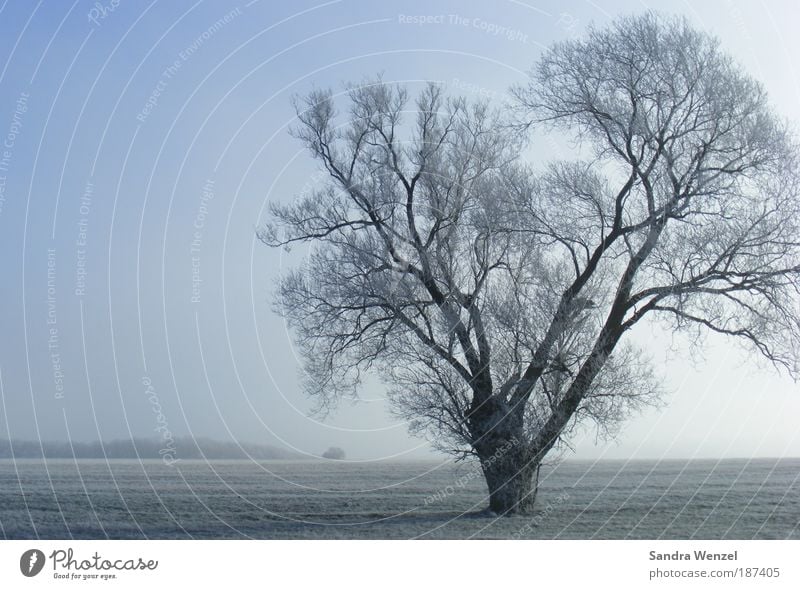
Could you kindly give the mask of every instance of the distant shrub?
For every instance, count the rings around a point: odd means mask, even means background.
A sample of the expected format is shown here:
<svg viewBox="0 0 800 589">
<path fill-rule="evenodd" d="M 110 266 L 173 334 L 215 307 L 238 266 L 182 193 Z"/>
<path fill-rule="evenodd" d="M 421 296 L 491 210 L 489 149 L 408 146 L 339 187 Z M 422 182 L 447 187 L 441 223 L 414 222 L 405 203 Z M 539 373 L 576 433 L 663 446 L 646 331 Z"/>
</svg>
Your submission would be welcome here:
<svg viewBox="0 0 800 589">
<path fill-rule="evenodd" d="M 327 459 L 342 460 L 346 458 L 346 454 L 345 454 L 344 450 L 338 447 L 331 447 L 323 453 L 322 457 Z"/>
</svg>

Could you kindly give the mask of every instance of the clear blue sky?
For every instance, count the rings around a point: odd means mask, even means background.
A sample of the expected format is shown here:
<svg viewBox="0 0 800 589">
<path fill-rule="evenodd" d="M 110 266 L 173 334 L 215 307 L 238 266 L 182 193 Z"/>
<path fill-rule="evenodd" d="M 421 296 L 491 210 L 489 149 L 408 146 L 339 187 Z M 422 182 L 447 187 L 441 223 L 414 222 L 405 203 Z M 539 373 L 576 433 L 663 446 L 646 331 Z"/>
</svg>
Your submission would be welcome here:
<svg viewBox="0 0 800 589">
<path fill-rule="evenodd" d="M 172 433 L 278 444 L 312 453 L 340 444 L 355 458 L 430 455 L 424 440 L 408 438 L 404 424 L 391 420 L 377 385 L 364 392 L 368 402 L 343 406 L 323 423 L 308 417 L 309 404 L 297 387 L 297 363 L 283 322 L 271 312 L 270 290 L 287 254 L 266 249 L 253 235 L 269 199 L 289 199 L 314 179 L 314 168 L 285 130 L 293 115 L 289 96 L 316 87 L 334 87 L 382 72 L 387 80 L 407 81 L 412 91 L 427 79 L 447 82 L 455 93 L 501 99 L 510 83 L 520 82 L 545 45 L 581 33 L 589 22 L 604 23 L 615 15 L 653 8 L 687 15 L 699 26 L 713 32 L 748 71 L 764 82 L 779 113 L 800 122 L 800 43 L 796 37 L 797 9 L 792 2 L 711 1 L 707 2 L 426 2 L 216 2 L 50 1 L 7 0 L 0 4 L 0 186 L 1 302 L 0 306 L 1 437 L 90 440 L 154 435 L 160 419 Z M 576 457 L 800 456 L 796 418 L 800 411 L 800 391 L 788 378 L 749 368 L 745 356 L 722 341 L 711 338 L 704 363 L 669 351 L 669 338 L 657 333 L 652 353 L 672 392 L 666 409 L 632 419 L 615 445 L 597 445 L 590 431 L 575 441 Z M 550 149 L 539 146 L 531 157 L 548 156 Z M 414 24 L 412 16 L 430 16 L 432 22 Z"/>
</svg>

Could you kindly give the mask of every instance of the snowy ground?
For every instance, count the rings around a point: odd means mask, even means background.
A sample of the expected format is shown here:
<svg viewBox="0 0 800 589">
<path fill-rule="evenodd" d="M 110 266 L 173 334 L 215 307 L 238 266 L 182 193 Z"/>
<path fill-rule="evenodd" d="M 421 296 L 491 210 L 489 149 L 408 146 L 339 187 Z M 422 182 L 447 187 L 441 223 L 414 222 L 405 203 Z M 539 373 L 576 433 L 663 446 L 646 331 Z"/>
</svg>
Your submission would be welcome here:
<svg viewBox="0 0 800 589">
<path fill-rule="evenodd" d="M 474 466 L 432 462 L 353 463 L 320 461 L 212 462 L 182 461 L 173 466 L 153 461 L 0 461 L 0 537 L 13 538 L 500 538 L 800 538 L 800 459 L 741 461 L 640 461 L 564 462 L 556 468 L 543 469 L 537 514 L 494 519 L 480 512 L 487 506 L 483 482 Z"/>
</svg>

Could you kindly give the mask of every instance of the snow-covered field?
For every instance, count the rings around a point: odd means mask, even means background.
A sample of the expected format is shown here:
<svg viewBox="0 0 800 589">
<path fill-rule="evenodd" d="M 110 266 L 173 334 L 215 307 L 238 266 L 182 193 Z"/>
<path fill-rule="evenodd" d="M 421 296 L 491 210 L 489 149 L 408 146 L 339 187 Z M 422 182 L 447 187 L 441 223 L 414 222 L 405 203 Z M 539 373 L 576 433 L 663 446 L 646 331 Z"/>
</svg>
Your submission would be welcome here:
<svg viewBox="0 0 800 589">
<path fill-rule="evenodd" d="M 157 461 L 0 461 L 0 533 L 4 538 L 484 538 L 728 538 L 800 538 L 800 459 L 743 461 L 637 461 L 565 462 L 542 471 L 537 514 L 494 519 L 481 513 L 487 504 L 483 482 L 473 465 L 430 462 L 392 462 L 270 461 L 254 463 L 243 461 L 181 461 L 170 467 Z"/>
</svg>

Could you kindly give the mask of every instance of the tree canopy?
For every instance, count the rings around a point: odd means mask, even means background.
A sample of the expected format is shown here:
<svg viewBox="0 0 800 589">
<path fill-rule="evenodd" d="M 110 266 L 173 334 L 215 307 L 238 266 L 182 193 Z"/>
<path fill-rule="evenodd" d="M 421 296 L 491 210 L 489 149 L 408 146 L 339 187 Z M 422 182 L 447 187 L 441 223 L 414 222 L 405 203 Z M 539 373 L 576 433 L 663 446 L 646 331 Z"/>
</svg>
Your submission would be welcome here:
<svg viewBox="0 0 800 589">
<path fill-rule="evenodd" d="M 478 454 L 488 475 L 488 458 L 512 439 L 515 450 L 498 463 L 506 470 L 537 463 L 576 424 L 588 418 L 608 432 L 633 409 L 657 399 L 660 387 L 643 349 L 625 335 L 646 316 L 678 330 L 712 331 L 730 336 L 797 376 L 799 254 L 797 146 L 785 123 L 772 112 L 764 89 L 727 56 L 714 38 L 679 19 L 647 14 L 620 19 L 607 28 L 592 28 L 584 39 L 559 42 L 543 53 L 528 82 L 512 89 L 518 108 L 514 119 L 487 103 L 447 97 L 443 86 L 428 83 L 411 105 L 405 88 L 376 79 L 350 86 L 345 93 L 346 110 L 339 114 L 333 92 L 318 90 L 296 101 L 298 123 L 293 132 L 326 171 L 329 180 L 297 201 L 271 204 L 271 218 L 258 235 L 270 246 L 313 243 L 305 263 L 285 273 L 277 298 L 304 355 L 307 391 L 326 405 L 357 391 L 364 371 L 373 371 L 387 383 L 396 412 L 449 451 Z M 574 138 L 588 157 L 567 161 L 527 162 L 520 156 L 531 129 L 544 129 Z"/>
</svg>

